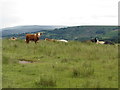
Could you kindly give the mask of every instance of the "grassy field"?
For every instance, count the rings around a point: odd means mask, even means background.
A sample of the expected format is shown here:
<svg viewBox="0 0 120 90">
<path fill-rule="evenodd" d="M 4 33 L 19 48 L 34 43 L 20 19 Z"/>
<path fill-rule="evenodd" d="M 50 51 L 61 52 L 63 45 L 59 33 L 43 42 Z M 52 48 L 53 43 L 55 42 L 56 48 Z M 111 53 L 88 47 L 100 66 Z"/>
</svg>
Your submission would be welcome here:
<svg viewBox="0 0 120 90">
<path fill-rule="evenodd" d="M 31 44 L 27 44 L 22 40 L 12 41 L 5 39 L 4 39 L 2 44 L 3 72 L 2 80 L 3 88 L 118 88 L 118 47 L 115 45 L 99 45 L 92 43 L 83 43 L 75 41 L 70 41 L 69 43 L 55 42 L 43 41 L 41 40 L 38 44 L 34 44 L 34 42 L 29 43 Z M 23 64 L 18 62 L 21 60 L 27 61 L 31 61 L 34 63 L 29 63 Z"/>
</svg>

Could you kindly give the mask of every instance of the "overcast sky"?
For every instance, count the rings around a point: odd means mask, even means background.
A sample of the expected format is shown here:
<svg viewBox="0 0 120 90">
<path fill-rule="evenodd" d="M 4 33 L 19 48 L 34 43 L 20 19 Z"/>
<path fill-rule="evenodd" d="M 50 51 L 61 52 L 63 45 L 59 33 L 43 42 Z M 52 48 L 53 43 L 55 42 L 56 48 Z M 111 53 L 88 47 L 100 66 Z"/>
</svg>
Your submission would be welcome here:
<svg viewBox="0 0 120 90">
<path fill-rule="evenodd" d="M 120 0 L 0 0 L 0 7 L 2 12 L 0 15 L 1 22 L 0 27 L 0 28 L 16 26 L 21 25 L 65 25 L 69 26 L 88 25 L 118 25 L 118 1 Z"/>
</svg>

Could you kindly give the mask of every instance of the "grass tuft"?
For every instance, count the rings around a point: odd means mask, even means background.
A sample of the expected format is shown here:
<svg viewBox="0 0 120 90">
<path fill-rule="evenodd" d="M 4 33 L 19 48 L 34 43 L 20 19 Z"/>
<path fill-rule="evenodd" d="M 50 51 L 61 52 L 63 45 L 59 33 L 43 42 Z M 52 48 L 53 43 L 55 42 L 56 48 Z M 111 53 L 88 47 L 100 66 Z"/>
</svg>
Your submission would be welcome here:
<svg viewBox="0 0 120 90">
<path fill-rule="evenodd" d="M 41 76 L 40 79 L 40 80 L 35 81 L 35 85 L 37 85 L 39 87 L 52 87 L 56 86 L 56 81 L 54 77 L 52 76 L 47 76 L 49 75 L 45 76 Z"/>
</svg>

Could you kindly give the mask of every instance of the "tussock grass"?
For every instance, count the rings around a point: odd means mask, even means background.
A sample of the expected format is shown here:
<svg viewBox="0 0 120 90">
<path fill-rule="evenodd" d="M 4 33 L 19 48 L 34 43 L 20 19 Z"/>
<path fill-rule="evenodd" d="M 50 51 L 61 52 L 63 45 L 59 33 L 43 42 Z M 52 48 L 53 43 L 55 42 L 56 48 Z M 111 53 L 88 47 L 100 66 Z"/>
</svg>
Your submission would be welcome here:
<svg viewBox="0 0 120 90">
<path fill-rule="evenodd" d="M 91 64 L 86 62 L 87 63 L 83 62 L 85 63 L 79 64 L 79 66 L 77 66 L 73 67 L 72 74 L 73 77 L 89 77 L 94 74 L 94 68 L 92 68 Z"/>
<path fill-rule="evenodd" d="M 37 80 L 35 81 L 35 85 L 39 87 L 52 87 L 56 86 L 56 81 L 54 77 L 53 76 L 45 75 L 41 75 L 39 80 Z"/>
<path fill-rule="evenodd" d="M 3 88 L 33 88 L 40 88 L 38 87 L 47 88 L 51 87 L 58 88 L 117 88 L 118 86 L 118 46 L 114 45 L 99 45 L 92 43 L 85 43 L 74 41 L 69 41 L 69 43 L 55 42 L 50 42 L 41 40 L 39 43 L 35 44 L 34 42 L 29 42 L 31 43 L 27 44 L 22 40 L 11 41 L 6 39 L 4 39 L 2 44 L 2 48 L 3 72 Z M 36 63 L 21 64 L 20 65 L 19 60 L 20 60 L 32 61 Z"/>
</svg>

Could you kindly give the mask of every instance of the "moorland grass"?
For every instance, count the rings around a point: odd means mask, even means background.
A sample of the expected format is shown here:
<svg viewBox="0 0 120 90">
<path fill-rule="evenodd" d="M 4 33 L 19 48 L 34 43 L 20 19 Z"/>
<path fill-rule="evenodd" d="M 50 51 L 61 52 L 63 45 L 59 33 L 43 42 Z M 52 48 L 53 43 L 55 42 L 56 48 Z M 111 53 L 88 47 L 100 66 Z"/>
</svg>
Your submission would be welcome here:
<svg viewBox="0 0 120 90">
<path fill-rule="evenodd" d="M 39 43 L 35 44 L 34 42 L 29 42 L 31 43 L 27 44 L 22 40 L 11 41 L 6 39 L 4 39 L 2 45 L 2 51 L 3 71 L 3 76 L 2 80 L 3 84 L 3 88 L 117 88 L 118 86 L 118 47 L 115 45 L 99 45 L 92 43 L 85 43 L 74 41 L 69 41 L 69 43 L 55 42 L 43 41 L 42 39 Z M 31 63 L 23 64 L 19 63 L 19 60 L 35 61 L 35 63 Z"/>
</svg>

